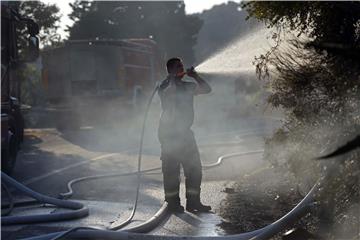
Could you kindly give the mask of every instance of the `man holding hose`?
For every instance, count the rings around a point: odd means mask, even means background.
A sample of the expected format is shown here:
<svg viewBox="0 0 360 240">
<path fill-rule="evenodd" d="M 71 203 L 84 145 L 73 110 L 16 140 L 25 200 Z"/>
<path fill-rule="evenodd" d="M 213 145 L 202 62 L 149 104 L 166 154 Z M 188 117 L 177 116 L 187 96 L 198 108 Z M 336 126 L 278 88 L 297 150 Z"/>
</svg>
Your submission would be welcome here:
<svg viewBox="0 0 360 240">
<path fill-rule="evenodd" d="M 159 125 L 158 137 L 161 144 L 161 151 L 162 169 L 164 182 L 165 200 L 168 204 L 169 209 L 174 212 L 183 212 L 184 210 L 180 203 L 179 193 L 180 181 L 180 165 L 182 166 L 186 180 L 185 182 L 186 190 L 186 210 L 193 212 L 206 212 L 211 210 L 210 206 L 203 205 L 200 200 L 200 195 L 202 175 L 202 168 L 198 148 L 191 128 L 194 118 L 194 96 L 200 94 L 206 94 L 211 92 L 211 87 L 197 74 L 193 68 L 185 72 L 181 59 L 177 58 L 172 58 L 167 61 L 167 67 L 168 75 L 166 79 L 161 82 L 158 92 L 161 100 L 162 112 Z M 185 74 L 194 79 L 196 83 L 188 81 L 182 81 Z"/>
</svg>

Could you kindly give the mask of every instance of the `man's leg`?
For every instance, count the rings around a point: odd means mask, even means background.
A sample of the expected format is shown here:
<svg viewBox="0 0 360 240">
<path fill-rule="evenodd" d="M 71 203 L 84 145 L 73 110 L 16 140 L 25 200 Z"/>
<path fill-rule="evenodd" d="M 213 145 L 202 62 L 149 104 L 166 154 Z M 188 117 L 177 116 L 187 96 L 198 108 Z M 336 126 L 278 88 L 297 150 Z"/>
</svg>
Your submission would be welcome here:
<svg viewBox="0 0 360 240">
<path fill-rule="evenodd" d="M 176 212 L 183 212 L 184 210 L 180 203 L 179 193 L 180 181 L 180 166 L 179 162 L 174 159 L 162 158 L 162 162 L 163 182 L 164 186 L 165 200 L 168 204 L 169 210 Z"/>
<path fill-rule="evenodd" d="M 206 212 L 211 210 L 210 206 L 203 205 L 200 200 L 201 185 L 202 177 L 202 169 L 199 151 L 194 137 L 191 131 L 191 133 L 188 140 L 187 149 L 185 149 L 184 160 L 182 161 L 182 165 L 184 170 L 186 190 L 186 196 L 187 200 L 186 209 L 189 211 L 193 211 Z"/>
</svg>

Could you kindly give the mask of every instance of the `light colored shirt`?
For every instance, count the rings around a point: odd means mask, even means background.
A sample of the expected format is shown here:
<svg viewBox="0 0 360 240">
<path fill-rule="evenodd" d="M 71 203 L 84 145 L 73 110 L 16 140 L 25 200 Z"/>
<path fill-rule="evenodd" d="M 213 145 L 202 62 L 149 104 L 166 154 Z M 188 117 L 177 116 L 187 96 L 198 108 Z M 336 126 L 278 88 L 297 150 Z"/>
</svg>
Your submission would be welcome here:
<svg viewBox="0 0 360 240">
<path fill-rule="evenodd" d="M 168 135 L 169 134 L 181 134 L 182 132 L 190 129 L 193 123 L 194 119 L 194 98 L 196 86 L 196 83 L 192 82 L 184 81 L 172 82 L 168 79 L 165 79 L 160 85 L 159 94 L 161 101 L 162 112 L 161 114 L 159 126 L 159 132 L 164 132 Z"/>
</svg>

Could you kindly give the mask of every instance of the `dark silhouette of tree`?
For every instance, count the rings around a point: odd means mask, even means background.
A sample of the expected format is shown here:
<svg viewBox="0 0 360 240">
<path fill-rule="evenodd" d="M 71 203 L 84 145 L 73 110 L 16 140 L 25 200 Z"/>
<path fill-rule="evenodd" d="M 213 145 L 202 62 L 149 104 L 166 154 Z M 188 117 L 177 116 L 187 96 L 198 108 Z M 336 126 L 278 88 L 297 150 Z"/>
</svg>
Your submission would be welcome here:
<svg viewBox="0 0 360 240">
<path fill-rule="evenodd" d="M 60 41 L 60 36 L 57 32 L 59 26 L 58 24 L 61 16 L 59 13 L 59 8 L 54 4 L 46 4 L 40 1 L 25 1 L 21 2 L 16 2 L 19 12 L 21 16 L 30 18 L 34 20 L 39 26 L 40 30 L 39 38 L 42 46 L 47 46 Z M 22 49 L 27 43 L 27 30 L 25 24 L 21 24 L 18 26 L 19 36 L 19 43 Z"/>
<path fill-rule="evenodd" d="M 306 33 L 316 41 L 321 42 L 331 42 L 349 44 L 353 45 L 359 42 L 359 35 L 356 31 L 360 17 L 360 1 L 336 2 L 290 2 L 284 3 L 279 1 L 261 2 L 252 1 L 244 4 L 244 6 L 249 13 L 249 17 L 254 17 L 266 23 L 269 27 L 278 26 L 282 26 L 291 30 L 296 30 L 301 33 Z"/>
<path fill-rule="evenodd" d="M 21 18 L 29 18 L 38 24 L 40 31 L 38 35 L 40 42 L 40 46 L 45 47 L 56 44 L 60 41 L 60 36 L 57 32 L 59 26 L 58 24 L 61 16 L 59 13 L 59 8 L 54 4 L 46 4 L 40 1 L 11 1 L 9 4 L 13 10 L 18 13 Z M 14 76 L 14 81 L 11 81 L 11 94 L 20 99 L 22 103 L 30 104 L 43 103 L 44 101 L 41 91 L 40 75 L 38 70 L 33 66 L 22 64 L 24 61 L 19 61 L 16 65 L 16 70 L 13 72 Z M 27 60 L 28 49 L 28 40 L 29 36 L 28 28 L 25 23 L 20 21 L 16 23 L 16 29 L 17 37 L 16 39 L 18 47 L 17 49 L 20 60 Z"/>
<path fill-rule="evenodd" d="M 266 142 L 265 158 L 279 166 L 284 166 L 298 177 L 299 182 L 303 182 L 304 176 L 308 179 L 315 176 L 326 176 L 326 181 L 324 189 L 318 198 L 320 203 L 317 217 L 323 222 L 329 222 L 328 226 L 323 227 L 324 234 L 323 238 L 330 239 L 353 238 L 358 235 L 359 217 L 349 209 L 359 204 L 360 188 L 359 182 L 360 170 L 359 151 L 354 150 L 359 147 L 360 71 L 360 48 L 359 44 L 360 32 L 360 2 L 249 2 L 244 5 L 250 15 L 265 22 L 268 27 L 275 27 L 282 32 L 294 32 L 297 36 L 306 35 L 306 40 L 294 39 L 287 41 L 288 45 L 282 48 L 274 47 L 268 53 L 257 58 L 257 67 L 259 76 L 267 80 L 273 91 L 267 100 L 273 107 L 281 107 L 286 115 L 283 126 Z M 334 157 L 338 160 L 336 165 L 331 165 L 331 161 L 308 161 L 324 154 L 320 150 L 331 153 L 319 159 Z M 340 233 L 341 220 L 345 218 L 357 220 L 347 222 L 342 235 L 334 235 Z M 283 35 L 279 34 L 277 38 L 280 45 L 284 40 Z M 280 165 L 279 159 L 281 155 L 287 156 Z M 325 174 L 324 168 L 321 164 L 325 164 L 330 174 Z M 353 140 L 349 141 L 352 136 Z"/>
<path fill-rule="evenodd" d="M 71 5 L 73 11 L 70 15 L 70 19 L 74 20 L 74 25 L 68 28 L 69 34 L 69 39 L 108 39 L 143 38 L 150 38 L 156 41 L 158 45 L 165 53 L 167 57 L 176 56 L 182 57 L 188 65 L 194 62 L 193 46 L 196 42 L 197 35 L 202 25 L 202 21 L 197 16 L 190 16 L 185 14 L 185 6 L 183 2 L 128 2 L 120 1 L 104 2 L 100 1 L 88 2 L 82 2 L 78 1 Z"/>
</svg>

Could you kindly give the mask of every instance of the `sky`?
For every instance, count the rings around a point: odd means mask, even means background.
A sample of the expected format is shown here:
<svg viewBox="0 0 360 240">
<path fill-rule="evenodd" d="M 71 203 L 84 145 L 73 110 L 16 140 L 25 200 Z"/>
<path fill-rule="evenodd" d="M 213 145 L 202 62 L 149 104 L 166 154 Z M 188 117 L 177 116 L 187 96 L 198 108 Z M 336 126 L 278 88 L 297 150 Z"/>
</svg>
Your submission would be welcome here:
<svg viewBox="0 0 360 240">
<path fill-rule="evenodd" d="M 185 4 L 185 10 L 187 14 L 189 14 L 198 13 L 211 8 L 215 5 L 228 2 L 230 0 L 184 0 Z M 55 3 L 59 6 L 62 16 L 60 24 L 60 30 L 59 32 L 63 39 L 66 35 L 66 32 L 64 30 L 66 27 L 66 25 L 71 25 L 72 21 L 68 18 L 68 14 L 72 11 L 69 5 L 69 2 L 73 2 L 75 0 L 63 0 L 59 1 L 53 0 L 43 0 L 43 2 L 48 3 Z M 239 2 L 241 1 L 240 0 L 234 0 L 232 1 Z"/>
</svg>

